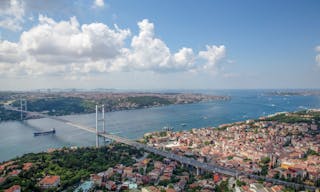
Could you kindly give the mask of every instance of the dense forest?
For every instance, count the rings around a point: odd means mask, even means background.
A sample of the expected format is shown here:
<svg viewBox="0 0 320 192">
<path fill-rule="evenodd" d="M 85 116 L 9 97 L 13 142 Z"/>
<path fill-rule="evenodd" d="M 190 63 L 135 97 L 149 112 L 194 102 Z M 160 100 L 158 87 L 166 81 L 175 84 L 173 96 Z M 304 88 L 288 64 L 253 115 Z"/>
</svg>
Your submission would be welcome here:
<svg viewBox="0 0 320 192">
<path fill-rule="evenodd" d="M 0 191 L 13 185 L 18 184 L 22 186 L 22 191 L 40 191 L 36 184 L 38 183 L 41 178 L 48 174 L 53 175 L 59 175 L 61 178 L 61 184 L 59 189 L 53 189 L 53 191 L 60 190 L 74 191 L 73 190 L 72 186 L 79 183 L 81 180 L 88 179 L 91 173 L 96 173 L 107 170 L 109 167 L 113 167 L 117 164 L 122 164 L 126 166 L 131 165 L 136 161 L 132 157 L 140 158 L 143 154 L 143 151 L 121 144 L 116 144 L 105 147 L 99 148 L 81 148 L 76 150 L 66 149 L 58 150 L 51 153 L 40 153 L 36 154 L 32 153 L 24 155 L 22 157 L 14 159 L 14 160 L 20 169 L 24 163 L 29 162 L 35 164 L 30 170 L 21 172 L 18 176 L 10 177 L 3 183 L 0 186 Z"/>
<path fill-rule="evenodd" d="M 275 115 L 275 116 L 268 117 L 266 120 L 271 121 L 276 121 L 286 123 L 307 123 L 309 124 L 314 123 L 320 126 L 320 114 L 319 112 L 315 112 L 309 111 L 303 110 L 305 111 L 300 111 L 288 114 L 283 113 Z"/>
</svg>

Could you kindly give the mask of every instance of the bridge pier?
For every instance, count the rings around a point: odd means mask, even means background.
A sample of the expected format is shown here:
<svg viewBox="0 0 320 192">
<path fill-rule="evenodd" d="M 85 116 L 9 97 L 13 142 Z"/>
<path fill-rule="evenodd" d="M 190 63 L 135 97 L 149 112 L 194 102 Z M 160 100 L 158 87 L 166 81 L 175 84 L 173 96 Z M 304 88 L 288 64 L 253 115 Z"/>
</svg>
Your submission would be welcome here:
<svg viewBox="0 0 320 192">
<path fill-rule="evenodd" d="M 199 176 L 201 171 L 199 167 L 196 167 L 196 175 Z"/>
</svg>

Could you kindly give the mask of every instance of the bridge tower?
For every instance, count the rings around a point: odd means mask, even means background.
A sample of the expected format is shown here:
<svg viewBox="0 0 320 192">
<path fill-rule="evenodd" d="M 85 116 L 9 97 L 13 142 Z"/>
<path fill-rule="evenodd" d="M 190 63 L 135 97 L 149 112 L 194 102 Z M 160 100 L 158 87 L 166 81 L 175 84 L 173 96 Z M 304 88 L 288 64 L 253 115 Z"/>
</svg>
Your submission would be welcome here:
<svg viewBox="0 0 320 192">
<path fill-rule="evenodd" d="M 27 100 L 25 99 L 20 98 L 20 116 L 21 122 L 24 118 L 23 113 L 26 113 L 27 111 Z"/>
<path fill-rule="evenodd" d="M 99 105 L 101 106 L 96 105 L 96 147 L 99 147 L 99 136 L 100 138 L 99 134 L 102 133 L 106 133 L 105 126 L 106 125 L 105 120 L 105 112 L 104 105 Z M 99 126 L 102 125 L 102 131 L 99 132 Z M 99 116 L 100 111 L 101 109 L 101 115 L 99 119 Z"/>
<path fill-rule="evenodd" d="M 199 167 L 196 167 L 196 175 L 199 176 L 201 171 Z"/>
</svg>

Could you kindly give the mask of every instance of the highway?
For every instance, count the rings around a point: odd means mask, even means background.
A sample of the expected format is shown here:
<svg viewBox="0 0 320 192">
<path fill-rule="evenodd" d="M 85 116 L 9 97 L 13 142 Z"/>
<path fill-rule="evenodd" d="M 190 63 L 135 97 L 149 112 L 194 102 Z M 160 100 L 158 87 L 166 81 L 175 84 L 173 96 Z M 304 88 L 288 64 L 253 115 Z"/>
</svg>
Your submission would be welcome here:
<svg viewBox="0 0 320 192">
<path fill-rule="evenodd" d="M 277 184 L 283 185 L 296 188 L 304 188 L 314 191 L 317 189 L 313 186 L 306 185 L 283 181 L 278 179 L 269 178 L 244 172 L 239 171 L 235 169 L 232 169 L 217 165 L 201 162 L 194 159 L 179 155 L 166 151 L 159 149 L 125 138 L 119 136 L 106 133 L 97 133 L 101 136 L 117 142 L 122 143 L 150 152 L 181 163 L 185 165 L 188 165 L 204 171 L 211 172 L 215 173 L 215 172 L 234 177 L 243 176 L 259 180 L 264 180 L 272 183 Z M 91 133 L 96 134 L 96 129 L 94 128 L 85 126 L 56 116 L 51 116 L 36 112 L 22 111 L 23 112 L 35 116 L 52 119 L 66 124 Z M 6 109 L 20 112 L 19 109 L 8 105 L 4 105 Z"/>
</svg>

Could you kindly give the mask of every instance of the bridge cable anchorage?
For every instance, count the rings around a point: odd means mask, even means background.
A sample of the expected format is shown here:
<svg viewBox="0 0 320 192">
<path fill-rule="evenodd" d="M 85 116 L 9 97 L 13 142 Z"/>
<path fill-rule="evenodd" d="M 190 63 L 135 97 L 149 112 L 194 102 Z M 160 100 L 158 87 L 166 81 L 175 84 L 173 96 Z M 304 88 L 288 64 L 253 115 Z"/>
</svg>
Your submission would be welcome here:
<svg viewBox="0 0 320 192">
<path fill-rule="evenodd" d="M 26 118 L 28 113 L 27 108 L 27 100 L 25 99 L 20 98 L 20 120 L 22 121 L 24 120 L 24 116 L 23 113 L 25 113 L 25 116 Z"/>
<path fill-rule="evenodd" d="M 106 130 L 105 127 L 106 123 L 105 120 L 106 120 L 105 116 L 105 112 L 104 105 L 96 105 L 96 131 L 95 129 L 96 133 L 96 147 L 99 147 L 99 137 L 103 137 L 105 143 L 105 137 L 101 134 L 106 134 Z M 99 131 L 100 122 L 102 125 L 102 131 Z M 101 110 L 101 116 L 99 119 L 99 112 L 100 114 L 99 110 Z"/>
</svg>

